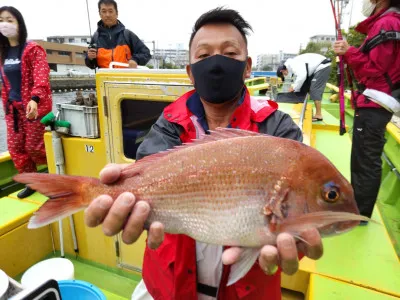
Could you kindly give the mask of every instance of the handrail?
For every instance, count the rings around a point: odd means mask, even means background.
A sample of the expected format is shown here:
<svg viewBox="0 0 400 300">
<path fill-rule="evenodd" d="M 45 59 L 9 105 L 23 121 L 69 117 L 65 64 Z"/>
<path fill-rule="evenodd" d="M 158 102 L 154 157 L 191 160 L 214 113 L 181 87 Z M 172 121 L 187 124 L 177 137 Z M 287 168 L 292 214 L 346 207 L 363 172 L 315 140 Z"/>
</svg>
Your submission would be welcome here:
<svg viewBox="0 0 400 300">
<path fill-rule="evenodd" d="M 303 104 L 302 111 L 300 117 L 300 119 L 298 125 L 301 130 L 303 130 L 303 126 L 305 115 L 307 105 L 308 97 L 307 95 L 306 97 Z"/>
<path fill-rule="evenodd" d="M 384 152 L 383 151 L 382 156 L 389 166 L 391 170 L 396 176 L 400 181 L 400 173 Z"/>
<path fill-rule="evenodd" d="M 109 69 L 113 69 L 115 65 L 116 66 L 122 67 L 126 68 L 129 68 L 129 64 L 128 63 L 124 63 L 113 61 L 109 64 Z M 139 65 L 135 68 L 145 70 L 149 69 L 148 67 L 144 66 L 139 66 Z"/>
</svg>

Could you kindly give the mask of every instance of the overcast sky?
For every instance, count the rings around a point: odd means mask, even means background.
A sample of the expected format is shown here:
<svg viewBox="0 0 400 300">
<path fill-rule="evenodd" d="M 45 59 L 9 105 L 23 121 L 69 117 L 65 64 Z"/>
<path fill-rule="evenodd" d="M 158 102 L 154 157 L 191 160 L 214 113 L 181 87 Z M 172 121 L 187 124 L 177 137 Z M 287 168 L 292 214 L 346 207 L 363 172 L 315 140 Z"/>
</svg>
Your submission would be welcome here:
<svg viewBox="0 0 400 300">
<path fill-rule="evenodd" d="M 301 44 L 305 47 L 310 37 L 317 34 L 335 34 L 334 21 L 329 0 L 234 0 L 201 0 L 197 1 L 187 0 L 118 0 L 119 19 L 126 27 L 134 32 L 142 39 L 146 41 L 155 40 L 159 48 L 166 47 L 170 44 L 183 43 L 186 49 L 193 24 L 200 15 L 208 10 L 222 5 L 239 11 L 246 20 L 252 25 L 254 32 L 249 38 L 249 54 L 254 57 L 262 53 L 277 53 L 281 50 L 290 53 L 297 53 Z M 0 5 L 13 5 L 23 13 L 28 29 L 29 39 L 44 39 L 48 36 L 55 35 L 89 35 L 89 29 L 86 6 L 86 0 L 0 0 Z M 343 27 L 348 28 L 351 5 L 354 2 L 351 24 L 355 24 L 363 20 L 361 13 L 361 0 L 350 0 L 343 23 Z M 88 0 L 90 17 L 93 32 L 99 19 L 97 4 L 98 0 Z M 153 47 L 148 43 L 149 48 Z"/>
</svg>

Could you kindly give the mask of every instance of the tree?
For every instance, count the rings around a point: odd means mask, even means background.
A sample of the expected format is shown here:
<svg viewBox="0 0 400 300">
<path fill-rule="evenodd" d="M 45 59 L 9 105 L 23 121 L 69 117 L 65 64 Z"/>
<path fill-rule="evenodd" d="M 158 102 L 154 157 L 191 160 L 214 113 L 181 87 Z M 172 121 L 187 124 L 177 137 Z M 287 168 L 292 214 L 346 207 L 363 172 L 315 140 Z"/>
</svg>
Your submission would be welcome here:
<svg viewBox="0 0 400 300">
<path fill-rule="evenodd" d="M 309 42 L 304 50 L 301 50 L 299 54 L 312 53 L 317 53 L 323 55 L 325 55 L 325 53 L 328 52 L 323 50 L 327 49 L 329 52 L 329 50 L 331 47 L 331 43 L 327 42 L 316 43 L 314 42 Z"/>
<path fill-rule="evenodd" d="M 176 66 L 172 63 L 165 63 L 165 61 L 162 68 L 165 69 L 179 69 L 179 66 Z"/>
<path fill-rule="evenodd" d="M 260 69 L 263 71 L 271 71 L 274 69 L 269 65 L 265 65 Z"/>
<path fill-rule="evenodd" d="M 355 47 L 360 47 L 363 43 L 366 37 L 366 36 L 356 31 L 354 26 L 349 28 L 349 32 L 348 33 L 344 33 L 344 35 L 349 44 Z"/>
</svg>

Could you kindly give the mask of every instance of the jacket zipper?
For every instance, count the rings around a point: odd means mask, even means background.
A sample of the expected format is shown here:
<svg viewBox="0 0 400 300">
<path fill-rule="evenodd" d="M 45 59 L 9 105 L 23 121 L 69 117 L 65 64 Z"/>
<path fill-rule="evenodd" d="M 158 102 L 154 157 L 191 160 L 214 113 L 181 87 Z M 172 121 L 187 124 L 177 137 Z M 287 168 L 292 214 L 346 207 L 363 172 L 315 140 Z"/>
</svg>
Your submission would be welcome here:
<svg viewBox="0 0 400 300">
<path fill-rule="evenodd" d="M 112 37 L 110 31 L 110 29 L 108 32 L 110 40 L 111 43 L 112 41 Z M 113 62 L 113 56 L 114 48 L 112 48 L 111 62 Z"/>
</svg>

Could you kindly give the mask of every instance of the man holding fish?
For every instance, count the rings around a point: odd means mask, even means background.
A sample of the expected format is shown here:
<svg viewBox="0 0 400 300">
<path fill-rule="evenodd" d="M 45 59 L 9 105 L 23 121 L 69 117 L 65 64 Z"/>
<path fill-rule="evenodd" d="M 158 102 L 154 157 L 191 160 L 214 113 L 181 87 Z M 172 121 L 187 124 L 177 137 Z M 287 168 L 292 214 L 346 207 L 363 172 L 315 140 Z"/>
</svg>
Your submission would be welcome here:
<svg viewBox="0 0 400 300">
<path fill-rule="evenodd" d="M 280 273 L 294 274 L 298 269 L 298 260 L 303 254 L 312 259 L 318 259 L 323 255 L 321 236 L 343 233 L 368 218 L 359 215 L 351 185 L 320 152 L 302 143 L 302 132 L 288 115 L 278 110 L 275 102 L 251 99 L 243 80 L 251 75 L 252 60 L 248 55 L 246 34 L 252 27 L 234 10 L 217 8 L 202 15 L 195 23 L 189 45 L 191 59 L 186 71 L 195 87 L 166 108 L 140 146 L 137 153 L 137 162 L 125 165 L 109 165 L 100 172 L 100 180 L 96 178 L 31 173 L 19 174 L 14 179 L 25 184 L 50 198 L 30 219 L 29 228 L 38 228 L 87 207 L 85 221 L 90 228 L 102 224 L 105 235 L 112 236 L 122 231 L 123 242 L 133 244 L 145 230 L 149 230 L 143 265 L 143 279 L 132 295 L 132 299 L 201 299 L 260 299 L 281 300 Z"/>
<path fill-rule="evenodd" d="M 184 142 L 189 142 L 201 129 L 212 130 L 218 127 L 233 127 L 255 131 L 260 131 L 273 135 L 302 141 L 302 133 L 289 116 L 278 111 L 275 103 L 267 102 L 259 107 L 251 101 L 248 93 L 244 86 L 244 79 L 250 76 L 252 62 L 247 52 L 246 31 L 252 27 L 233 10 L 217 9 L 203 15 L 196 23 L 190 43 L 190 64 L 186 69 L 197 91 L 185 95 L 167 108 L 138 150 L 138 158 L 171 148 Z M 292 274 L 298 270 L 298 249 L 314 260 L 322 256 L 322 245 L 318 231 L 314 229 L 304 232 L 301 237 L 309 243 L 297 243 L 291 235 L 284 233 L 277 236 L 277 246 L 266 246 L 261 249 L 258 261 L 246 276 L 231 286 L 226 286 L 228 267 L 239 259 L 242 248 L 231 248 L 222 253 L 222 247 L 193 242 L 189 237 L 173 237 L 164 233 L 162 224 L 156 221 L 150 227 L 143 269 L 144 284 L 140 284 L 132 299 L 151 299 L 145 289 L 156 299 L 195 299 L 196 291 L 199 299 L 215 299 L 218 290 L 218 299 L 236 299 L 248 293 L 247 299 L 280 299 L 280 272 L 277 267 L 279 264 L 285 273 Z M 129 193 L 123 193 L 114 201 L 108 196 L 100 196 L 89 207 L 86 212 L 86 223 L 90 226 L 96 226 L 102 223 L 106 235 L 113 236 L 123 229 L 123 239 L 128 244 L 136 241 L 142 232 L 143 225 L 150 211 L 150 206 L 145 202 L 135 202 L 135 196 Z M 101 182 L 110 183 L 118 179 L 122 166 L 109 165 L 101 173 Z M 175 271 L 168 270 L 163 272 L 163 262 L 168 261 L 175 264 Z M 154 250 L 163 242 L 168 244 L 161 250 Z M 196 118 L 200 128 L 190 121 Z M 186 119 L 174 120 L 185 114 Z"/>
</svg>

